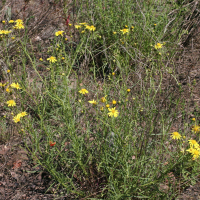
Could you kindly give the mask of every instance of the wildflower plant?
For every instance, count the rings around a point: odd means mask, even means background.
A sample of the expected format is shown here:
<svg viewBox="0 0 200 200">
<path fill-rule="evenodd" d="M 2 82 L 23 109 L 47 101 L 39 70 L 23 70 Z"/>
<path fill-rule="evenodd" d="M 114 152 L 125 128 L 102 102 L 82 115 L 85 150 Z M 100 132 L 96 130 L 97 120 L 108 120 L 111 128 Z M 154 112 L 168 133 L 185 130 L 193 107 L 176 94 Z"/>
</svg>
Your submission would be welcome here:
<svg viewBox="0 0 200 200">
<path fill-rule="evenodd" d="M 175 185 L 190 184 L 190 179 L 198 174 L 199 158 L 200 153 L 198 116 L 186 127 L 185 123 L 188 122 L 187 113 L 182 111 L 187 107 L 182 97 L 183 95 L 181 85 L 177 85 L 176 66 L 172 64 L 172 69 L 169 74 L 168 65 L 172 63 L 176 54 L 174 50 L 178 42 L 179 35 L 168 37 L 164 33 L 173 26 L 171 17 L 171 7 L 164 1 L 166 6 L 162 13 L 158 10 L 164 6 L 156 1 L 154 6 L 159 9 L 153 9 L 148 1 L 108 1 L 92 0 L 92 11 L 90 1 L 73 1 L 74 6 L 82 8 L 70 24 L 68 23 L 66 29 L 56 31 L 49 47 L 43 49 L 33 48 L 27 41 L 29 33 L 25 31 L 24 39 L 18 30 L 27 28 L 20 18 L 1 25 L 6 29 L 0 30 L 2 49 L 2 58 L 10 70 L 9 74 L 4 70 L 1 75 L 6 81 L 0 81 L 1 99 L 5 114 L 2 118 L 3 124 L 11 123 L 21 135 L 26 148 L 35 160 L 40 165 L 50 174 L 52 179 L 69 194 L 74 194 L 74 198 L 119 199 L 124 198 L 175 199 L 179 190 Z M 11 58 L 8 50 L 12 37 L 17 38 L 16 57 Z M 174 185 L 166 181 L 170 172 L 176 175 Z M 160 185 L 164 183 L 170 189 L 166 192 L 161 190 Z M 169 75 L 170 84 L 164 83 Z M 170 132 L 171 128 L 178 126 L 177 130 Z M 176 18 L 176 25 L 178 26 L 178 18 Z M 177 34 L 183 29 L 177 29 Z M 33 50 L 38 49 L 37 55 Z M 33 71 L 34 75 L 29 77 Z M 44 69 L 40 70 L 41 65 Z"/>
</svg>

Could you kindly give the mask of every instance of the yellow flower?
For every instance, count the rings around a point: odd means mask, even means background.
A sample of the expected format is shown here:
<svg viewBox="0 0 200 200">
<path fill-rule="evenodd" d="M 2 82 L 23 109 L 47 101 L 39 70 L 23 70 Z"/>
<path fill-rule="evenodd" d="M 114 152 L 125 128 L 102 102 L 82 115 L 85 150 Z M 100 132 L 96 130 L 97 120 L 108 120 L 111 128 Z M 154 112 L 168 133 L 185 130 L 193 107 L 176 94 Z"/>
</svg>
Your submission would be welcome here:
<svg viewBox="0 0 200 200">
<path fill-rule="evenodd" d="M 178 132 L 175 132 L 171 133 L 172 140 L 173 139 L 177 139 L 177 140 L 181 138 L 182 137 Z"/>
<path fill-rule="evenodd" d="M 18 91 L 18 89 L 22 89 L 19 84 L 20 83 L 12 83 L 11 86 L 12 88 L 16 88 Z"/>
<path fill-rule="evenodd" d="M 115 74 L 115 72 L 112 72 L 113 77 Z"/>
<path fill-rule="evenodd" d="M 114 99 L 112 102 L 113 106 L 114 105 L 117 103 Z"/>
<path fill-rule="evenodd" d="M 5 20 L 3 20 L 2 23 L 5 24 Z"/>
<path fill-rule="evenodd" d="M 9 20 L 9 23 L 14 23 L 14 20 Z"/>
<path fill-rule="evenodd" d="M 81 25 L 75 25 L 76 30 L 77 29 L 81 28 Z"/>
<path fill-rule="evenodd" d="M 134 29 L 134 26 L 131 26 L 132 29 Z"/>
<path fill-rule="evenodd" d="M 8 106 L 11 107 L 16 106 L 16 102 L 14 100 L 10 100 L 8 101 L 7 102 Z"/>
<path fill-rule="evenodd" d="M 10 70 L 7 70 L 7 73 L 10 73 Z"/>
<path fill-rule="evenodd" d="M 118 32 L 113 32 L 113 34 L 116 34 Z"/>
<path fill-rule="evenodd" d="M 24 29 L 24 25 L 20 23 L 17 23 L 14 28 L 19 29 Z"/>
<path fill-rule="evenodd" d="M 100 110 L 103 111 L 104 109 L 104 107 L 101 107 Z"/>
<path fill-rule="evenodd" d="M 52 56 L 49 58 L 46 59 L 50 61 L 48 62 L 54 63 L 58 60 L 55 59 L 57 58 Z"/>
<path fill-rule="evenodd" d="M 105 106 L 108 108 L 111 106 L 108 104 Z"/>
<path fill-rule="evenodd" d="M 154 24 L 155 27 L 157 24 Z"/>
<path fill-rule="evenodd" d="M 115 107 L 110 109 L 109 107 L 108 110 L 111 111 L 107 114 L 111 117 L 116 117 L 120 114 L 119 113 L 116 109 L 115 111 Z"/>
<path fill-rule="evenodd" d="M 193 153 L 195 149 L 192 147 L 190 147 L 190 148 L 185 151 L 188 151 L 189 153 Z"/>
<path fill-rule="evenodd" d="M 88 93 L 88 91 L 87 90 L 83 88 L 83 89 L 80 90 L 79 93 L 84 94 Z"/>
<path fill-rule="evenodd" d="M 163 45 L 164 44 L 158 43 L 154 46 L 156 50 L 157 49 L 161 49 Z"/>
<path fill-rule="evenodd" d="M 100 101 L 103 103 L 104 103 L 108 100 L 106 100 L 107 94 L 104 98 L 103 96 Z"/>
<path fill-rule="evenodd" d="M 192 121 L 195 121 L 197 119 L 193 118 L 192 117 Z"/>
<path fill-rule="evenodd" d="M 195 141 L 197 140 L 191 140 L 193 139 L 187 141 L 189 142 L 191 148 L 196 147 L 194 148 L 199 148 L 199 144 Z"/>
<path fill-rule="evenodd" d="M 20 115 L 22 117 L 26 116 L 27 114 L 28 116 L 27 112 L 23 111 L 25 112 L 21 112 Z"/>
<path fill-rule="evenodd" d="M 120 30 L 123 34 L 125 34 L 129 32 L 129 29 L 124 29 Z"/>
<path fill-rule="evenodd" d="M 10 29 L 10 31 L 6 30 L 0 30 L 0 35 L 6 35 L 12 32 Z"/>
<path fill-rule="evenodd" d="M 197 149 L 193 150 L 192 155 L 193 153 L 193 158 L 191 159 L 195 160 L 199 157 L 200 153 L 199 150 L 195 150 Z"/>
<path fill-rule="evenodd" d="M 69 24 L 67 25 L 72 26 L 72 24 Z"/>
<path fill-rule="evenodd" d="M 196 125 L 195 124 L 192 128 L 192 132 L 196 133 L 200 132 L 200 126 Z"/>
<path fill-rule="evenodd" d="M 10 89 L 8 88 L 6 88 L 6 92 L 10 92 Z"/>
<path fill-rule="evenodd" d="M 69 39 L 65 38 L 65 42 L 66 41 Z"/>
<path fill-rule="evenodd" d="M 130 92 L 130 89 L 127 89 L 127 92 Z"/>
<path fill-rule="evenodd" d="M 80 32 L 83 33 L 86 31 L 84 30 L 82 31 Z"/>
<path fill-rule="evenodd" d="M 95 31 L 96 30 L 96 26 L 95 28 L 92 24 L 90 27 L 90 31 Z"/>
<path fill-rule="evenodd" d="M 20 122 L 20 118 L 22 118 L 18 115 L 14 117 L 13 120 L 16 124 L 17 123 Z"/>
<path fill-rule="evenodd" d="M 96 29 L 97 28 L 92 25 L 91 26 L 87 25 L 86 24 L 86 29 L 90 30 L 91 31 L 95 31 Z"/>
<path fill-rule="evenodd" d="M 43 59 L 41 58 L 38 60 L 43 61 Z"/>
<path fill-rule="evenodd" d="M 66 58 L 62 57 L 62 61 L 63 60 Z"/>
<path fill-rule="evenodd" d="M 55 36 L 59 36 L 59 35 L 63 36 L 63 32 L 65 31 L 57 31 L 55 34 Z"/>
<path fill-rule="evenodd" d="M 17 19 L 15 22 L 18 24 L 23 24 L 23 21 L 21 19 Z"/>
<path fill-rule="evenodd" d="M 94 105 L 97 105 L 97 102 L 94 100 L 90 101 L 87 101 L 90 103 Z"/>
</svg>

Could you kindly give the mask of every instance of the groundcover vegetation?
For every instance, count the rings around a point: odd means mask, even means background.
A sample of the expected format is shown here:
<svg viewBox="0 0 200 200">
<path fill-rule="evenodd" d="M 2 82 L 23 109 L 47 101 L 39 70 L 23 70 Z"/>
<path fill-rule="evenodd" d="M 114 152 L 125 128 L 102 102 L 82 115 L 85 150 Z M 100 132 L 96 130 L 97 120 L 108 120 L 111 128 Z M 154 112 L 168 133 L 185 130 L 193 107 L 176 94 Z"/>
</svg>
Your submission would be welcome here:
<svg viewBox="0 0 200 200">
<path fill-rule="evenodd" d="M 11 14 L 2 22 L 2 28 L 0 32 L 1 58 L 1 102 L 5 115 L 1 117 L 2 127 L 7 121 L 11 122 L 24 141 L 23 148 L 28 151 L 31 159 L 49 173 L 58 191 L 62 188 L 64 193 L 75 198 L 98 199 L 174 199 L 184 187 L 195 182 L 195 178 L 199 173 L 199 160 L 200 148 L 198 143 L 200 130 L 197 113 L 191 113 L 195 116 L 188 121 L 189 113 L 185 112 L 187 102 L 183 97 L 183 89 L 176 76 L 175 58 L 183 37 L 188 34 L 195 25 L 195 10 L 199 4 L 194 1 L 167 1 L 159 0 L 155 1 L 109 0 L 80 0 L 71 2 L 62 1 L 63 11 L 66 15 L 66 27 L 62 30 L 55 30 L 53 38 L 49 39 L 45 49 L 39 46 L 35 47 L 29 37 L 28 27 L 30 19 L 12 19 Z M 189 17 L 194 21 L 189 28 L 182 22 Z M 2 136 L 5 140 L 10 137 L 2 132 Z M 40 53 L 41 57 L 36 56 L 36 51 Z M 69 8 L 74 11 L 68 15 Z"/>
</svg>

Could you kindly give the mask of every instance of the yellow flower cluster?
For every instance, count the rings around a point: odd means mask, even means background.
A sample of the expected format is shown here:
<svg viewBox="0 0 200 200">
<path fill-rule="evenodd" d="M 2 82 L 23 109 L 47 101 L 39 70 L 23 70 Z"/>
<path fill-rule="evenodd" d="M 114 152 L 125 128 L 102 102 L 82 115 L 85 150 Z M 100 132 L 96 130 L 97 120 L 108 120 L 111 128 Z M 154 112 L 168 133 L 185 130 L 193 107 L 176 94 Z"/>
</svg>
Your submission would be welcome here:
<svg viewBox="0 0 200 200">
<path fill-rule="evenodd" d="M 190 148 L 185 151 L 188 151 L 193 156 L 192 159 L 195 160 L 199 157 L 200 153 L 200 146 L 197 142 L 196 140 L 191 140 L 193 139 L 189 140 L 188 141 L 190 145 Z"/>
<path fill-rule="evenodd" d="M 20 122 L 21 118 L 27 115 L 27 112 L 22 112 L 18 114 L 13 118 L 14 123 L 15 122 L 16 123 Z"/>
<path fill-rule="evenodd" d="M 14 22 L 17 24 L 13 27 L 16 29 L 24 29 L 23 21 L 20 19 L 18 19 Z"/>
<path fill-rule="evenodd" d="M 7 35 L 12 32 L 11 30 L 7 31 L 9 30 L 0 30 L 0 35 Z"/>
<path fill-rule="evenodd" d="M 108 109 L 109 113 L 108 111 L 108 116 L 113 117 L 117 117 L 119 114 L 118 110 L 116 110 L 115 106 L 114 108 L 110 108 L 109 109 L 110 105 L 105 103 L 107 102 L 106 96 L 107 98 L 107 95 L 103 97 L 100 99 L 101 102 L 107 104 L 105 105 Z M 94 100 L 88 101 L 88 102 L 94 106 L 95 106 L 99 103 L 97 101 L 93 99 Z M 81 94 L 85 94 L 89 93 L 86 89 L 82 88 L 79 92 Z M 117 101 L 113 100 L 112 103 L 113 105 L 117 104 Z M 103 111 L 104 109 L 103 105 L 101 108 L 100 106 L 100 110 Z M 81 100 L 78 101 L 81 102 Z"/>
<path fill-rule="evenodd" d="M 86 29 L 90 31 L 95 31 L 96 29 L 97 28 L 92 25 L 90 26 L 85 22 L 82 23 L 77 24 L 79 25 L 75 25 L 75 28 L 78 29 L 82 28 L 82 26 L 85 26 L 85 30 Z M 85 31 L 84 30 L 80 33 L 84 33 Z"/>
</svg>

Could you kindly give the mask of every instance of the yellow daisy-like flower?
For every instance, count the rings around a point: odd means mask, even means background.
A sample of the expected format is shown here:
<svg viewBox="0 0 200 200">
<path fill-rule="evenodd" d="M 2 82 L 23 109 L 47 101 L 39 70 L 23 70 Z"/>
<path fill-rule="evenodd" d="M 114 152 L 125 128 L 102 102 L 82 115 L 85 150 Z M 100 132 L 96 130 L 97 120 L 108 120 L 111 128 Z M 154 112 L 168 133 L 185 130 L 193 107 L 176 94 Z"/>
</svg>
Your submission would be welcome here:
<svg viewBox="0 0 200 200">
<path fill-rule="evenodd" d="M 104 109 L 104 107 L 101 107 L 100 110 L 103 111 Z"/>
<path fill-rule="evenodd" d="M 41 58 L 38 60 L 43 61 L 43 59 Z"/>
<path fill-rule="evenodd" d="M 8 101 L 7 102 L 8 106 L 11 107 L 16 106 L 16 102 L 14 100 L 10 100 Z"/>
<path fill-rule="evenodd" d="M 108 104 L 105 106 L 108 108 L 111 106 Z"/>
<path fill-rule="evenodd" d="M 55 36 L 59 36 L 59 35 L 63 36 L 63 32 L 65 31 L 57 31 L 55 34 Z"/>
<path fill-rule="evenodd" d="M 197 119 L 193 118 L 192 117 L 192 121 L 195 121 Z"/>
<path fill-rule="evenodd" d="M 97 102 L 94 100 L 90 101 L 87 101 L 90 103 L 94 105 L 97 105 Z"/>
<path fill-rule="evenodd" d="M 83 94 L 90 93 L 85 89 L 84 88 L 80 90 L 79 93 Z"/>
<path fill-rule="evenodd" d="M 96 26 L 95 28 L 92 24 L 90 27 L 90 31 L 95 31 L 96 30 Z"/>
<path fill-rule="evenodd" d="M 193 153 L 193 158 L 191 159 L 195 160 L 199 157 L 200 153 L 199 150 L 195 150 L 197 149 L 193 150 L 192 155 Z"/>
<path fill-rule="evenodd" d="M 104 103 L 108 100 L 106 100 L 107 94 L 104 98 L 103 96 L 100 101 L 103 103 Z"/>
<path fill-rule="evenodd" d="M 154 46 L 156 50 L 157 49 L 161 49 L 163 45 L 164 44 L 158 43 Z"/>
<path fill-rule="evenodd" d="M 169 136 L 173 138 L 171 139 L 177 139 L 177 140 L 181 138 L 182 137 L 178 132 L 175 132 L 171 133 L 171 136 Z"/>
<path fill-rule="evenodd" d="M 190 145 L 190 147 L 200 148 L 199 147 L 199 145 L 196 140 L 191 140 L 193 139 L 189 140 L 188 141 Z"/>
<path fill-rule="evenodd" d="M 53 63 L 57 62 L 57 61 L 56 57 L 50 56 L 52 57 L 46 59 L 50 61 L 49 62 Z"/>
<path fill-rule="evenodd" d="M 18 89 L 22 89 L 19 84 L 20 83 L 12 83 L 11 86 L 12 88 L 16 88 L 18 91 Z"/>
<path fill-rule="evenodd" d="M 14 38 L 16 37 L 11 37 L 12 40 L 16 39 Z"/>
<path fill-rule="evenodd" d="M 76 30 L 77 29 L 81 28 L 81 25 L 75 25 Z"/>
<path fill-rule="evenodd" d="M 20 23 L 17 23 L 14 28 L 19 29 L 24 29 L 24 25 Z"/>
<path fill-rule="evenodd" d="M 130 89 L 127 89 L 127 92 L 130 92 Z"/>
<path fill-rule="evenodd" d="M 22 118 L 18 115 L 14 117 L 13 120 L 16 124 L 17 123 L 20 122 L 20 118 Z"/>
<path fill-rule="evenodd" d="M 10 70 L 7 70 L 7 73 L 10 73 Z"/>
<path fill-rule="evenodd" d="M 2 23 L 5 24 L 5 20 L 3 20 Z"/>
<path fill-rule="evenodd" d="M 111 117 L 116 117 L 120 114 L 119 113 L 116 109 L 115 111 L 115 107 L 110 109 L 109 107 L 108 110 L 111 111 L 107 114 Z"/>
<path fill-rule="evenodd" d="M 114 105 L 117 103 L 114 99 L 112 102 L 113 106 Z"/>
<path fill-rule="evenodd" d="M 200 132 L 200 126 L 196 125 L 195 124 L 192 128 L 192 132 L 196 133 Z"/>
<path fill-rule="evenodd" d="M 115 72 L 112 72 L 113 77 L 115 74 Z"/>
<path fill-rule="evenodd" d="M 114 34 L 118 33 L 114 31 L 113 34 Z"/>
<path fill-rule="evenodd" d="M 127 28 L 120 30 L 123 34 L 125 34 L 129 32 L 129 29 L 125 29 Z"/>
<path fill-rule="evenodd" d="M 10 93 L 8 92 L 10 92 L 10 89 L 8 88 L 6 88 L 6 92 Z"/>
<path fill-rule="evenodd" d="M 9 23 L 14 23 L 16 21 L 12 20 L 9 20 Z"/>
<path fill-rule="evenodd" d="M 26 116 L 27 114 L 28 116 L 27 112 L 23 111 L 25 112 L 21 112 L 20 115 L 22 117 Z"/>
<path fill-rule="evenodd" d="M 185 151 L 187 151 L 192 154 L 194 154 L 192 153 L 196 150 L 192 147 L 190 147 L 190 148 Z"/>
<path fill-rule="evenodd" d="M 18 19 L 14 21 L 18 24 L 23 24 L 23 20 L 19 19 Z"/>
</svg>

